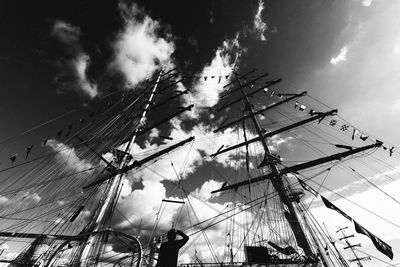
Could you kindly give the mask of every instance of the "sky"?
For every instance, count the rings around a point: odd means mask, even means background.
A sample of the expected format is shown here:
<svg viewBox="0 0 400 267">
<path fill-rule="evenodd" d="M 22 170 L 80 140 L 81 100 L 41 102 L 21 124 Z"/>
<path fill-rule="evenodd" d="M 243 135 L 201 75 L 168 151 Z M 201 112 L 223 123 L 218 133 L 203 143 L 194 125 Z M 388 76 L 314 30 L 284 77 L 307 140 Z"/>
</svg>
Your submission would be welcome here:
<svg viewBox="0 0 400 267">
<path fill-rule="evenodd" d="M 231 74 L 234 67 L 243 72 L 256 68 L 261 72 L 268 72 L 271 79 L 280 78 L 284 80 L 275 87 L 284 92 L 300 92 L 304 90 L 330 107 L 339 109 L 339 115 L 357 129 L 383 141 L 387 147 L 400 147 L 397 138 L 400 134 L 399 120 L 400 96 L 398 92 L 400 63 L 400 2 L 393 0 L 348 0 L 275 1 L 269 0 L 235 1 L 91 1 L 6 1 L 0 2 L 0 33 L 3 37 L 0 43 L 0 121 L 1 125 L 0 140 L 6 140 L 71 110 L 79 110 L 97 103 L 108 93 L 133 88 L 150 77 L 162 66 L 167 69 L 178 68 L 182 77 L 192 76 L 209 77 L 208 81 L 204 79 L 188 79 L 178 86 L 192 90 L 181 100 L 181 104 L 197 103 L 188 116 L 172 122 L 168 130 L 171 137 L 183 139 L 196 132 L 211 132 L 204 111 L 216 104 L 223 89 L 219 81 L 209 79 L 213 75 L 224 77 Z M 143 177 L 142 188 L 130 188 L 133 179 L 127 183 L 119 209 L 129 218 L 138 213 L 152 223 L 154 210 L 166 195 L 168 184 L 161 181 L 175 178 L 161 179 L 153 170 L 163 169 L 167 178 L 175 175 L 168 162 L 160 161 L 136 175 Z M 328 182 L 328 186 L 356 201 L 364 200 L 364 205 L 394 221 L 400 221 L 393 211 L 398 209 L 397 203 L 382 196 L 381 192 L 353 182 L 345 183 L 341 176 L 335 181 Z M 368 228 L 400 250 L 400 237 L 398 229 L 385 224 L 331 194 L 334 203 L 351 213 L 360 221 L 366 219 Z M 208 192 L 221 186 L 222 180 L 207 177 L 188 184 L 198 197 L 208 201 L 214 198 Z M 201 174 L 202 153 L 196 152 L 182 175 L 187 178 L 194 173 Z M 2 167 L 14 152 L 28 145 L 32 141 L 27 138 L 22 145 L 14 144 L 0 147 Z M 374 181 L 386 192 L 398 200 L 398 181 L 381 181 L 376 176 Z M 155 138 L 159 133 L 155 129 L 135 152 L 158 147 L 160 141 Z M 230 134 L 229 129 L 216 138 L 215 143 L 229 145 L 236 141 L 225 137 Z M 332 210 L 324 210 L 320 203 L 313 208 L 318 216 L 335 216 Z M 81 161 L 79 152 L 67 147 L 77 157 L 67 159 L 72 166 Z M 48 146 L 55 151 L 66 145 L 51 139 Z M 200 124 L 198 128 L 182 133 L 194 119 Z M 185 166 L 184 158 L 174 157 L 176 166 Z M 120 218 L 114 223 L 123 229 L 128 223 Z M 372 244 L 364 239 L 367 252 L 374 253 Z M 223 202 L 210 202 L 218 209 L 223 209 Z M 222 156 L 215 159 L 223 166 L 227 159 Z M 146 204 L 134 208 L 131 204 L 141 200 Z M 42 133 L 35 133 L 29 138 L 40 139 Z M 215 147 L 203 148 L 208 153 L 215 152 Z M 276 139 L 274 145 L 291 141 Z M 89 162 L 82 162 L 80 168 L 91 166 Z M 398 167 L 398 163 L 385 158 L 392 165 Z M 329 229 L 334 229 L 337 225 L 327 223 Z M 30 199 L 38 201 L 39 196 L 31 195 Z M 170 214 L 175 214 L 177 208 L 171 208 Z M 217 237 L 217 229 L 209 235 Z M 193 205 L 201 205 L 193 198 Z M 382 210 L 377 203 L 385 203 Z M 142 199 L 157 195 L 147 201 Z M 209 146 L 200 142 L 199 147 Z M 396 178 L 397 168 L 392 174 Z M 400 262 L 398 255 L 394 263 Z"/>
</svg>

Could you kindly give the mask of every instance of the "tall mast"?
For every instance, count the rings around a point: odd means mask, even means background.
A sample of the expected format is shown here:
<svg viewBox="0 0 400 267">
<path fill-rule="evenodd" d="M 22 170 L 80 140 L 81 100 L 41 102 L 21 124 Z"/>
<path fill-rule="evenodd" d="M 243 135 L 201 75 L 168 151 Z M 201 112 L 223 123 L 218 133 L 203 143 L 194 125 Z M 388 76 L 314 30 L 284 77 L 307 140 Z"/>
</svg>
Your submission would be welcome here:
<svg viewBox="0 0 400 267">
<path fill-rule="evenodd" d="M 107 224 L 110 220 L 121 190 L 123 178 L 123 172 L 111 178 L 108 183 L 106 190 L 100 202 L 101 207 L 95 212 L 94 216 L 86 229 L 91 232 L 102 230 L 102 228 L 107 227 Z M 92 255 L 98 252 L 101 248 L 103 235 L 95 235 L 94 236 L 90 236 L 80 254 L 80 265 L 91 265 L 96 259 L 96 255 Z M 144 124 L 146 120 L 146 115 L 159 83 L 162 75 L 162 69 L 159 73 L 148 100 L 147 99 L 145 107 L 137 125 L 140 126 Z M 131 152 L 132 145 L 135 141 L 137 134 L 141 127 L 136 127 L 133 132 L 124 149 L 125 152 Z M 123 161 L 120 166 L 123 167 L 129 163 L 127 161 Z"/>
<path fill-rule="evenodd" d="M 282 178 L 275 163 L 274 159 L 271 155 L 266 139 L 263 135 L 263 132 L 256 117 L 251 104 L 245 91 L 242 83 L 235 73 L 236 80 L 239 84 L 240 89 L 244 102 L 245 106 L 245 110 L 250 113 L 250 117 L 253 123 L 260 141 L 263 147 L 265 155 L 263 162 L 261 163 L 259 167 L 268 166 L 271 170 L 273 177 L 271 181 L 282 203 L 284 203 L 288 209 L 287 217 L 290 226 L 295 236 L 299 246 L 303 247 L 304 253 L 308 256 L 313 256 L 313 253 L 303 230 L 300 223 L 296 212 L 292 203 L 289 199 L 286 191 L 284 186 Z"/>
</svg>

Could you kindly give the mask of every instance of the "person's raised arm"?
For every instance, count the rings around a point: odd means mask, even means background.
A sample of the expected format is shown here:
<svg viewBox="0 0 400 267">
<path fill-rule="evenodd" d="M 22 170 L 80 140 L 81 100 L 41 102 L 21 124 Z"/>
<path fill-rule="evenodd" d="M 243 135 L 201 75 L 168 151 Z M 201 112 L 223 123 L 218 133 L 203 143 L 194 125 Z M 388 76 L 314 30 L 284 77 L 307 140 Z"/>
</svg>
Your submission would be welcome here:
<svg viewBox="0 0 400 267">
<path fill-rule="evenodd" d="M 179 234 L 182 238 L 181 243 L 182 241 L 182 247 L 189 239 L 189 237 L 183 232 L 179 230 L 177 230 L 176 233 Z"/>
</svg>

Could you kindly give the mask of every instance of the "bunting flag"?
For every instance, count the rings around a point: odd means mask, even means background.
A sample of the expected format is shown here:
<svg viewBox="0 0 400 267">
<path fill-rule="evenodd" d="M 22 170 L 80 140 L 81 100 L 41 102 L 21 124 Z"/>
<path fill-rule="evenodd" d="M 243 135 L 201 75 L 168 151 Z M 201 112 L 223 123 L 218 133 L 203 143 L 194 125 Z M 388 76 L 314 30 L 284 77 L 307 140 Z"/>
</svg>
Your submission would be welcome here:
<svg viewBox="0 0 400 267">
<path fill-rule="evenodd" d="M 42 146 L 46 146 L 48 139 L 42 139 Z"/>
<path fill-rule="evenodd" d="M 332 209 L 336 211 L 343 216 L 349 220 L 352 221 L 352 218 L 340 209 L 337 207 L 332 203 L 322 196 L 321 195 L 322 200 L 327 208 Z"/>
<path fill-rule="evenodd" d="M 335 126 L 337 122 L 335 119 L 332 119 L 330 122 L 331 127 L 332 126 Z"/>
<path fill-rule="evenodd" d="M 345 124 L 343 124 L 340 128 L 340 130 L 345 131 L 349 128 L 349 126 Z"/>
<path fill-rule="evenodd" d="M 393 252 L 391 246 L 390 246 L 386 243 L 370 232 L 362 226 L 355 221 L 354 220 L 354 225 L 356 232 L 367 236 L 369 237 L 376 248 L 379 251 L 387 256 L 391 259 L 393 259 Z"/>
<path fill-rule="evenodd" d="M 68 137 L 70 135 L 71 131 L 73 125 L 71 124 L 68 125 L 68 130 L 66 136 Z"/>
<path fill-rule="evenodd" d="M 302 187 L 304 189 L 312 194 L 316 197 L 318 196 L 318 192 L 316 191 L 311 187 L 299 178 L 297 178 L 299 183 Z"/>
<path fill-rule="evenodd" d="M 362 134 L 361 133 L 360 138 L 361 140 L 366 141 L 367 140 L 369 136 Z"/>
<path fill-rule="evenodd" d="M 12 164 L 13 163 L 16 161 L 18 154 L 19 153 L 15 153 L 14 155 L 9 158 Z"/>
<path fill-rule="evenodd" d="M 27 160 L 28 157 L 33 147 L 33 145 L 29 145 L 31 146 L 27 147 L 25 160 Z"/>
<path fill-rule="evenodd" d="M 359 131 L 355 129 L 353 129 L 352 138 L 353 141 L 355 137 L 355 135 L 359 133 Z"/>
</svg>

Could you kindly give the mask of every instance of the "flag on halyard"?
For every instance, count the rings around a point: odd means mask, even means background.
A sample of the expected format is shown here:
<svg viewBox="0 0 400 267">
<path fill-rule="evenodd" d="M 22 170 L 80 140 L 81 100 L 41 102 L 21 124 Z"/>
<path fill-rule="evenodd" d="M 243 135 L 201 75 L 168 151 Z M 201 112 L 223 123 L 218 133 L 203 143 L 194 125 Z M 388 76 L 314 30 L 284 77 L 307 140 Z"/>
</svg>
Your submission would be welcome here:
<svg viewBox="0 0 400 267">
<path fill-rule="evenodd" d="M 327 208 L 328 208 L 332 209 L 336 211 L 343 216 L 349 220 L 352 221 L 352 218 L 340 209 L 337 207 L 332 203 L 328 200 L 322 196 L 321 195 L 322 200 Z"/>
<path fill-rule="evenodd" d="M 379 251 L 387 256 L 391 259 L 393 259 L 393 252 L 391 246 L 390 246 L 386 243 L 373 234 L 355 221 L 354 220 L 355 231 L 359 233 L 367 236 L 370 238 L 374 245 Z"/>
</svg>

